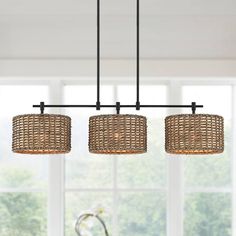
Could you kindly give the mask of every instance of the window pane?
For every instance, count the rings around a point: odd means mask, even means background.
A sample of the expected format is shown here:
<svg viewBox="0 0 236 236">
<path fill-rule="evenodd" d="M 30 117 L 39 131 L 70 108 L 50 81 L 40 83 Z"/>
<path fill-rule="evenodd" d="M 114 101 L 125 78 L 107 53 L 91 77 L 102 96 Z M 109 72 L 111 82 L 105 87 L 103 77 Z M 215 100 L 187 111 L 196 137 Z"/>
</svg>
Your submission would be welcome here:
<svg viewBox="0 0 236 236">
<path fill-rule="evenodd" d="M 188 187 L 225 187 L 230 186 L 231 182 L 231 171 L 230 148 L 230 142 L 229 142 L 231 134 L 231 96 L 232 94 L 230 86 L 185 86 L 183 89 L 183 103 L 189 104 L 193 101 L 195 101 L 199 104 L 203 104 L 205 108 L 201 109 L 202 108 L 197 109 L 197 113 L 218 114 L 224 116 L 225 132 L 225 149 L 224 153 L 216 155 L 206 155 L 196 156 L 189 158 L 185 158 L 185 185 Z"/>
<path fill-rule="evenodd" d="M 96 193 L 92 192 L 82 193 L 74 193 L 70 192 L 72 193 L 66 193 L 66 236 L 78 236 L 75 232 L 75 223 L 77 218 L 80 214 L 92 211 L 97 208 L 100 208 L 105 209 L 105 213 L 101 215 L 101 218 L 105 221 L 108 231 L 111 235 L 112 230 L 111 223 L 111 218 L 112 212 L 111 214 L 112 198 L 112 194 L 108 192 L 109 193 Z M 87 229 L 87 230 L 91 232 L 91 235 L 104 235 L 104 233 L 103 229 L 100 224 L 95 220 L 97 219 L 90 219 L 92 220 L 87 223 L 92 227 Z"/>
<path fill-rule="evenodd" d="M 165 194 L 160 193 L 156 192 L 150 193 L 123 193 L 120 195 L 118 220 L 119 222 L 119 235 L 123 235 L 142 236 L 146 235 L 151 236 L 166 236 L 166 199 Z"/>
<path fill-rule="evenodd" d="M 78 109 L 74 108 L 66 110 L 66 114 L 72 118 L 72 149 L 70 153 L 66 157 L 66 184 L 67 188 L 100 188 L 111 187 L 113 182 L 112 171 L 112 159 L 110 155 L 101 155 L 93 154 L 89 153 L 88 146 L 88 127 L 89 117 L 96 114 L 107 113 L 112 111 L 108 109 L 102 109 L 102 111 L 96 111 L 95 108 L 89 109 Z M 65 100 L 65 104 L 95 104 L 96 96 L 96 86 L 65 86 L 65 92 L 64 90 Z M 104 104 L 112 103 L 114 95 L 112 86 L 103 86 L 101 95 L 102 93 Z"/>
<path fill-rule="evenodd" d="M 166 165 L 167 163 L 164 148 L 164 120 L 166 112 L 166 109 L 152 109 L 142 108 L 140 112 L 133 109 L 126 110 L 126 109 L 121 110 L 121 113 L 132 113 L 143 115 L 147 117 L 148 123 L 148 151 L 146 154 L 126 156 L 119 156 L 118 161 L 118 186 L 121 188 L 150 188 L 165 187 L 166 181 Z M 143 97 L 142 104 L 166 104 L 166 86 L 142 86 L 142 95 Z M 118 100 L 131 104 L 135 102 L 132 100 L 136 97 L 130 91 L 130 86 L 118 86 Z"/>
<path fill-rule="evenodd" d="M 39 193 L 0 193 L 0 226 L 1 224 L 0 231 L 0 236 L 8 236 L 12 235 L 17 236 L 47 236 L 46 221 L 46 217 L 47 213 L 46 206 L 46 195 Z"/>
<path fill-rule="evenodd" d="M 228 236 L 232 235 L 231 232 L 231 198 L 230 194 L 224 193 L 197 193 L 193 194 L 188 194 L 186 198 L 185 207 L 184 233 L 187 236 L 192 235 L 207 236 L 211 235 L 218 236 Z"/>
<path fill-rule="evenodd" d="M 1 153 L 0 158 L 0 187 L 12 188 L 29 187 L 37 188 L 46 186 L 47 180 L 47 156 L 40 156 L 33 156 L 29 155 L 17 154 L 12 153 L 11 149 L 12 135 L 12 117 L 16 115 L 22 114 L 33 113 L 39 113 L 39 109 L 32 108 L 32 104 L 39 104 L 40 101 L 48 102 L 48 86 L 0 86 L 0 104 L 2 111 L 0 118 L 0 141 L 1 139 L 0 146 Z"/>
</svg>

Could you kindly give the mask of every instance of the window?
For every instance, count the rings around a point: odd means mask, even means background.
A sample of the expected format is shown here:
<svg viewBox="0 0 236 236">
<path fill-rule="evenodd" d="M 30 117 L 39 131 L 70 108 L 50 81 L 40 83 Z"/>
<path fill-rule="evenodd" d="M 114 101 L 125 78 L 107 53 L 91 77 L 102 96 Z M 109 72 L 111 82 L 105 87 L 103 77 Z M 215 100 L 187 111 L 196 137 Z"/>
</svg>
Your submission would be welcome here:
<svg viewBox="0 0 236 236">
<path fill-rule="evenodd" d="M 205 105 L 205 107 L 202 111 L 198 110 L 197 112 L 207 112 L 213 114 L 218 114 L 224 116 L 225 134 L 225 150 L 223 154 L 211 156 L 193 158 L 184 160 L 184 172 L 185 194 L 185 206 L 184 229 L 185 235 L 198 235 L 205 236 L 213 234 L 221 236 L 222 235 L 228 236 L 232 235 L 231 222 L 232 211 L 231 207 L 232 195 L 232 181 L 231 174 L 232 172 L 229 137 L 232 137 L 231 129 L 232 117 L 232 90 L 231 86 L 183 86 L 183 100 L 185 104 L 189 99 L 192 101 L 199 101 L 200 103 Z"/>
<path fill-rule="evenodd" d="M 47 236 L 47 175 L 47 157 L 28 157 L 26 158 L 20 155 L 13 154 L 11 151 L 11 125 L 12 117 L 23 112 L 30 111 L 33 102 L 37 102 L 43 100 L 48 101 L 48 90 L 47 86 L 6 86 L 2 85 L 0 88 L 0 104 L 1 108 L 0 125 L 1 132 L 0 133 L 0 151 L 1 149 L 0 161 L 0 235 L 3 236 L 15 235 L 13 236 L 32 235 Z"/>
<path fill-rule="evenodd" d="M 139 235 L 140 233 L 150 235 L 155 235 L 158 230 L 161 235 L 165 235 L 166 229 L 166 221 L 165 217 L 166 211 L 166 162 L 163 147 L 164 142 L 163 135 L 164 126 L 162 121 L 164 117 L 165 111 L 151 116 L 148 124 L 150 128 L 149 137 L 149 152 L 145 155 L 133 157 L 134 156 L 113 156 L 89 154 L 87 146 L 88 134 L 88 118 L 94 113 L 102 113 L 86 109 L 78 111 L 67 110 L 67 113 L 72 117 L 74 130 L 78 133 L 73 134 L 73 150 L 66 160 L 66 235 L 76 235 L 71 224 L 79 213 L 90 209 L 97 204 L 109 209 L 110 213 L 107 218 L 109 225 L 109 229 L 112 235 Z M 95 98 L 85 94 L 96 94 L 96 86 L 65 86 L 65 103 L 75 104 L 80 103 L 93 104 Z M 116 100 L 125 103 L 132 104 L 134 96 L 129 92 L 134 87 L 126 86 L 104 86 L 102 93 L 103 104 L 107 104 L 114 103 Z M 143 91 L 143 96 L 146 100 L 146 104 L 152 102 L 148 94 L 151 90 L 156 92 L 156 100 L 164 104 L 166 103 L 166 86 L 146 86 Z M 156 158 L 155 149 L 161 149 L 159 158 Z M 121 113 L 135 113 L 135 110 L 129 111 L 122 109 Z M 153 114 L 149 110 L 138 112 L 142 114 Z M 115 110 L 103 110 L 103 113 L 114 113 Z M 148 210 L 149 220 L 146 217 L 146 210 Z M 159 220 L 159 224 L 154 224 L 155 220 Z M 160 168 L 160 172 L 155 170 Z"/>
<path fill-rule="evenodd" d="M 71 116 L 73 129 L 72 136 L 72 144 L 73 148 L 70 154 L 67 155 L 65 164 L 66 168 L 65 175 L 66 179 L 65 188 L 65 235 L 68 236 L 76 235 L 73 224 L 77 215 L 84 211 L 91 209 L 97 204 L 112 207 L 112 191 L 111 191 L 113 184 L 113 165 L 111 157 L 102 155 L 97 158 L 88 152 L 88 122 L 89 116 L 98 113 L 93 109 L 67 109 L 66 114 Z M 96 97 L 96 86 L 66 86 L 64 91 L 65 103 L 70 104 L 93 104 Z M 112 86 L 106 86 L 102 88 L 103 99 L 102 103 L 110 103 L 113 95 L 113 90 Z M 94 233 L 102 234 L 98 227 L 97 231 Z M 109 109 L 103 112 L 111 112 Z M 111 224 L 109 224 L 109 228 L 111 228 Z"/>
<path fill-rule="evenodd" d="M 148 152 L 141 156 L 116 158 L 117 185 L 118 211 L 118 235 L 148 235 L 152 236 L 157 235 L 166 235 L 166 204 L 167 188 L 166 183 L 167 165 L 166 156 L 164 150 L 164 118 L 166 115 L 166 110 L 153 111 L 152 109 L 142 109 L 138 112 L 134 110 L 128 110 L 129 113 L 137 113 L 148 117 Z M 142 103 L 145 104 L 154 104 L 158 103 L 163 104 L 167 104 L 167 91 L 166 86 L 143 86 L 140 94 Z M 123 103 L 133 104 L 135 97 L 135 86 L 119 86 L 117 89 L 117 100 Z M 121 112 L 125 113 L 128 112 L 124 110 Z"/>
<path fill-rule="evenodd" d="M 82 83 L 65 80 L 57 81 L 52 80 L 37 84 L 34 80 L 24 81 L 24 86 L 19 82 L 0 82 L 0 103 L 1 107 L 0 124 L 0 199 L 0 236 L 7 236 L 11 235 L 18 236 L 77 236 L 73 229 L 76 218 L 80 213 L 100 205 L 104 206 L 107 212 L 104 218 L 107 223 L 109 232 L 114 236 L 130 235 L 135 236 L 147 235 L 152 236 L 188 236 L 192 235 L 207 236 L 230 236 L 235 234 L 235 220 L 236 200 L 235 196 L 236 166 L 234 159 L 236 149 L 233 144 L 236 140 L 235 118 L 236 104 L 235 99 L 236 91 L 234 83 L 230 83 L 222 79 L 216 83 L 205 80 L 167 78 L 163 80 L 150 79 L 143 80 L 140 92 L 142 104 L 189 104 L 193 101 L 205 105 L 203 109 L 197 109 L 197 113 L 213 113 L 223 115 L 225 119 L 225 153 L 218 155 L 188 158 L 183 156 L 179 157 L 166 154 L 164 150 L 164 119 L 168 114 L 183 113 L 190 113 L 191 109 L 152 109 L 144 108 L 139 111 L 125 108 L 121 109 L 121 113 L 137 113 L 148 117 L 148 153 L 135 156 L 122 156 L 96 155 L 88 153 L 88 120 L 90 116 L 98 114 L 115 113 L 115 109 L 103 109 L 99 111 L 92 109 L 46 109 L 44 113 L 63 113 L 72 117 L 72 152 L 64 156 L 26 156 L 11 153 L 11 124 L 12 116 L 24 113 L 36 113 L 40 111 L 32 109 L 32 104 L 37 104 L 41 101 L 54 104 L 94 104 L 96 97 L 96 85 L 92 84 L 85 78 Z M 105 104 L 118 102 L 133 104 L 135 99 L 135 87 L 121 78 L 118 86 L 111 80 L 104 83 L 101 88 L 101 102 Z M 93 230 L 93 235 L 102 235 L 101 227 L 95 223 Z"/>
</svg>

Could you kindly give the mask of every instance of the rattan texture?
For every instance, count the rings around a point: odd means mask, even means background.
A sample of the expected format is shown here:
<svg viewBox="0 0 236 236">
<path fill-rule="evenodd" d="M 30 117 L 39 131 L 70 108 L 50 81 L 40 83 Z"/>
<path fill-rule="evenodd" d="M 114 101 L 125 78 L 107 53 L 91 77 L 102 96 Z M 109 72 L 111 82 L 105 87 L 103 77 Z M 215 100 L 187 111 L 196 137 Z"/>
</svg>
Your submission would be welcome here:
<svg viewBox="0 0 236 236">
<path fill-rule="evenodd" d="M 167 153 L 178 154 L 213 154 L 222 153 L 224 150 L 224 121 L 222 116 L 205 114 L 183 114 L 181 115 L 175 115 L 169 116 L 165 118 L 165 149 Z"/>
<path fill-rule="evenodd" d="M 28 154 L 59 154 L 68 153 L 71 149 L 71 118 L 67 116 L 55 114 L 27 114 L 13 117 L 13 127 L 12 148 L 13 152 L 17 153 Z"/>
<path fill-rule="evenodd" d="M 89 122 L 89 150 L 91 153 L 102 154 L 139 154 L 147 152 L 147 121 L 146 117 L 137 115 L 127 115 L 120 114 L 116 115 L 102 115 L 94 116 L 90 117 Z"/>
</svg>

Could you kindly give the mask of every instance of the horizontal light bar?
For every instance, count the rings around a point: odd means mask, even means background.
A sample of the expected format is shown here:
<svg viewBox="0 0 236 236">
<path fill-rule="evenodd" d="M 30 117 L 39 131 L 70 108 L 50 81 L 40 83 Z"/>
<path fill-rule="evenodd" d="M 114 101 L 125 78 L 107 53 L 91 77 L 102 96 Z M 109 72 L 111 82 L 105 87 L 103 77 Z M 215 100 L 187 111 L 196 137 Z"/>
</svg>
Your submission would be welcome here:
<svg viewBox="0 0 236 236">
<path fill-rule="evenodd" d="M 96 105 L 45 105 L 44 103 L 43 107 L 46 108 L 96 108 Z M 141 108 L 191 108 L 194 106 L 190 105 L 140 105 Z M 116 105 L 100 105 L 101 108 L 115 108 L 118 106 Z M 136 108 L 136 105 L 120 105 L 121 108 Z M 40 105 L 33 105 L 34 108 L 39 108 L 42 106 Z M 203 105 L 197 105 L 194 107 L 199 108 L 203 108 Z"/>
</svg>

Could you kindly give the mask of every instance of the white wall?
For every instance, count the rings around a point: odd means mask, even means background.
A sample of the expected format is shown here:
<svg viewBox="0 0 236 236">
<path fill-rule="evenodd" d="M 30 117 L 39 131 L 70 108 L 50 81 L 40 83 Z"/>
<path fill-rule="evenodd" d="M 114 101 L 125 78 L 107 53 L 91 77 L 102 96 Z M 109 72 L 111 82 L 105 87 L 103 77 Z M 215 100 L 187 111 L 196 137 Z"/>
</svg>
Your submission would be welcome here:
<svg viewBox="0 0 236 236">
<path fill-rule="evenodd" d="M 39 1 L 33 0 L 0 0 L 0 58 L 5 59 L 74 59 L 95 58 L 96 54 L 96 0 L 43 0 Z M 236 59 L 236 0 L 177 0 L 140 0 L 141 10 L 140 26 L 141 40 L 140 49 L 142 58 L 152 59 Z M 102 58 L 123 59 L 135 58 L 135 16 L 136 0 L 101 0 L 101 54 Z"/>
<path fill-rule="evenodd" d="M 80 79 L 77 77 L 87 77 L 87 79 L 93 81 L 96 76 L 96 60 L 16 60 L 11 59 L 7 60 L 0 60 L 0 78 L 11 77 L 24 77 L 25 79 L 35 77 L 39 77 L 42 79 L 53 76 L 56 78 L 70 77 L 71 80 L 75 80 Z M 183 77 L 203 77 L 208 77 L 209 81 L 213 76 L 215 81 L 217 77 L 227 77 L 232 79 L 236 77 L 236 60 L 142 60 L 140 65 L 141 81 L 147 77 L 154 77 L 158 80 L 162 77 Z M 128 77 L 132 81 L 136 74 L 136 67 L 135 60 L 101 60 L 101 80 L 105 81 L 107 77 Z"/>
</svg>

